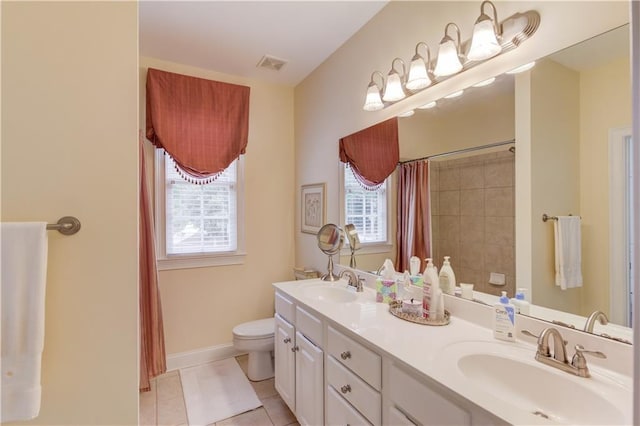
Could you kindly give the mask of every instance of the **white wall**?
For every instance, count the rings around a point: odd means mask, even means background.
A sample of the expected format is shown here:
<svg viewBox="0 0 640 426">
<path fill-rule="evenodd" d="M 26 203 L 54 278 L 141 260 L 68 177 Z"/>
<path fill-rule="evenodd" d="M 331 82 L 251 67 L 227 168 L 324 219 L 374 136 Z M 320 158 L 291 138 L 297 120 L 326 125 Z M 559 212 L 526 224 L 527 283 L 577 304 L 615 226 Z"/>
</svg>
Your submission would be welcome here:
<svg viewBox="0 0 640 426">
<path fill-rule="evenodd" d="M 159 279 L 162 301 L 166 349 L 168 355 L 220 345 L 230 345 L 232 341 L 232 327 L 243 322 L 273 316 L 274 308 L 274 291 L 271 283 L 293 279 L 294 255 L 293 238 L 294 168 L 293 117 L 293 88 L 262 82 L 142 56 L 140 60 L 140 122 L 145 123 L 146 71 L 148 67 L 250 87 L 249 139 L 244 161 L 244 198 L 245 218 L 239 225 L 244 228 L 246 256 L 244 264 L 238 265 L 159 271 Z M 147 171 L 153 172 L 153 150 L 150 143 L 146 142 Z"/>
<path fill-rule="evenodd" d="M 35 420 L 18 424 L 65 425 L 131 425 L 137 423 L 138 397 L 138 268 L 137 221 L 138 209 L 137 8 L 134 2 L 2 2 L 2 221 L 56 221 L 64 215 L 78 216 L 82 224 L 80 232 L 72 237 L 49 231 L 48 269 L 46 289 L 45 340 L 42 368 L 42 402 L 40 415 Z"/>
</svg>

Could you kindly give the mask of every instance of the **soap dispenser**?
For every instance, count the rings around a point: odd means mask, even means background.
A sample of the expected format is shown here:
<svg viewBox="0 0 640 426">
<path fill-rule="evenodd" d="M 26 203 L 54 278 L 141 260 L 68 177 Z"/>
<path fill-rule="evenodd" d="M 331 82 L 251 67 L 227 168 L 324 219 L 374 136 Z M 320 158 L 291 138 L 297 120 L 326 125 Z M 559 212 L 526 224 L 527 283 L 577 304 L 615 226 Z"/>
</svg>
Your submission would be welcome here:
<svg viewBox="0 0 640 426">
<path fill-rule="evenodd" d="M 442 292 L 447 294 L 454 295 L 455 291 L 456 282 L 455 275 L 449 261 L 450 257 L 448 256 L 444 256 L 444 260 L 439 276 L 439 282 L 440 288 Z"/>
</svg>

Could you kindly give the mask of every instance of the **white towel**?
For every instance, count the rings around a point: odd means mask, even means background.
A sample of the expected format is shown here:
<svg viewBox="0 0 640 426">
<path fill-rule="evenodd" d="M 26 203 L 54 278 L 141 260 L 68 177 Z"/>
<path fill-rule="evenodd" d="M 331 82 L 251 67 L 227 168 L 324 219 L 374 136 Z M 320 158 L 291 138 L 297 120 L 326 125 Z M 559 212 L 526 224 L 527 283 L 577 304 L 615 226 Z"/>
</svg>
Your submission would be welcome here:
<svg viewBox="0 0 640 426">
<path fill-rule="evenodd" d="M 1 368 L 2 372 L 0 422 L 33 419 L 39 414 L 41 398 L 41 362 L 44 343 L 44 322 L 46 271 L 47 265 L 47 238 L 46 223 L 2 223 L 1 230 L 1 320 Z"/>
<path fill-rule="evenodd" d="M 581 268 L 581 218 L 578 216 L 559 216 L 554 223 L 555 251 L 555 264 L 556 274 L 555 278 L 556 284 L 563 290 L 570 288 L 581 287 L 583 283 Z"/>
</svg>

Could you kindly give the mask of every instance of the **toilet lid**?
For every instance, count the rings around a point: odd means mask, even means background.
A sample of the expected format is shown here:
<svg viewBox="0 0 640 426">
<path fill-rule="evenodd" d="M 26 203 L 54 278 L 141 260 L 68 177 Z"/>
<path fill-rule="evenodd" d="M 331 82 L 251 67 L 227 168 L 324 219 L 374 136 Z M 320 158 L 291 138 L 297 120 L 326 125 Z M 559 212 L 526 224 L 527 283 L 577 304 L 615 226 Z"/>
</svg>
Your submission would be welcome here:
<svg viewBox="0 0 640 426">
<path fill-rule="evenodd" d="M 275 328 L 274 322 L 274 318 L 268 318 L 244 323 L 238 325 L 233 328 L 233 333 L 236 337 L 243 338 L 260 338 L 273 336 Z"/>
</svg>

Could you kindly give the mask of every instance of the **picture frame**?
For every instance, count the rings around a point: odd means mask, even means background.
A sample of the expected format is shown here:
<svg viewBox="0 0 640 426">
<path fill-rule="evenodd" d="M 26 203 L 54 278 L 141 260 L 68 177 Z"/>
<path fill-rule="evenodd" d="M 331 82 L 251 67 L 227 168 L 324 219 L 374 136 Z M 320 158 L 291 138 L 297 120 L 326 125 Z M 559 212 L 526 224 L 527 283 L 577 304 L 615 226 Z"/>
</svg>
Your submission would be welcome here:
<svg viewBox="0 0 640 426">
<path fill-rule="evenodd" d="M 302 185 L 301 190 L 301 230 L 303 233 L 316 234 L 324 224 L 326 219 L 325 187 L 325 183 L 318 183 L 314 184 Z"/>
</svg>

